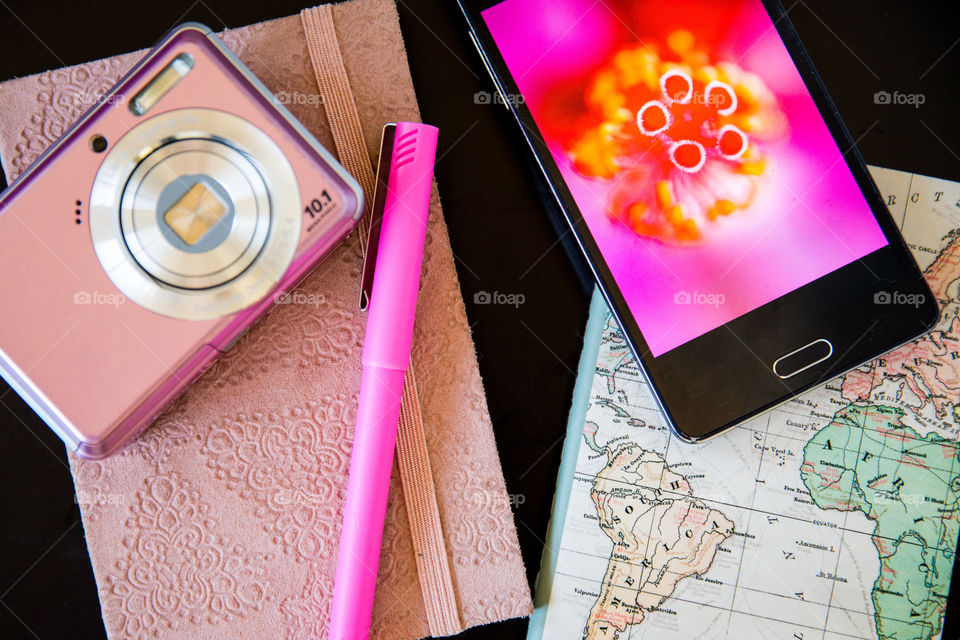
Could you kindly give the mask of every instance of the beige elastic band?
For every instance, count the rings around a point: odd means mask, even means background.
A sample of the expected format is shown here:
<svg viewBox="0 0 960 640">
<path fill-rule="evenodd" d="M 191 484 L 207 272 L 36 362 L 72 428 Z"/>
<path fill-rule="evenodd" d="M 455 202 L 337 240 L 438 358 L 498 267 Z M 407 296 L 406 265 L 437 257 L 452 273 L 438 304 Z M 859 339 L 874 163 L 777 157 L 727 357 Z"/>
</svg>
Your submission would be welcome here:
<svg viewBox="0 0 960 640">
<path fill-rule="evenodd" d="M 405 374 L 402 405 L 398 431 L 397 456 L 423 600 L 431 635 L 437 637 L 457 634 L 463 630 L 458 612 L 442 528 L 412 364 Z M 360 121 L 341 53 L 330 4 L 301 11 L 301 18 L 311 61 L 341 163 L 359 181 L 364 192 L 368 213 L 371 208 L 375 185 L 375 178 L 364 140 Z M 361 245 L 365 254 L 369 216 L 364 216 L 360 225 Z"/>
</svg>

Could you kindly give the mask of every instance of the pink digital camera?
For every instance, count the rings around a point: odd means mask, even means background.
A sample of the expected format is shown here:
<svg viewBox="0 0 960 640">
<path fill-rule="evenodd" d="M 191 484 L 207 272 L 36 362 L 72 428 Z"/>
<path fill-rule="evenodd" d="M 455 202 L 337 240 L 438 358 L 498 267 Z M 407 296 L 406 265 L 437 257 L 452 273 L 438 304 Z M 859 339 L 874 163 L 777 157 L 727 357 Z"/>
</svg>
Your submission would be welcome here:
<svg viewBox="0 0 960 640">
<path fill-rule="evenodd" d="M 363 200 L 359 185 L 207 27 L 187 23 L 173 30 L 0 197 L 0 374 L 71 448 L 84 457 L 105 457 L 141 431 L 175 397 L 350 233 L 362 216 Z"/>
</svg>

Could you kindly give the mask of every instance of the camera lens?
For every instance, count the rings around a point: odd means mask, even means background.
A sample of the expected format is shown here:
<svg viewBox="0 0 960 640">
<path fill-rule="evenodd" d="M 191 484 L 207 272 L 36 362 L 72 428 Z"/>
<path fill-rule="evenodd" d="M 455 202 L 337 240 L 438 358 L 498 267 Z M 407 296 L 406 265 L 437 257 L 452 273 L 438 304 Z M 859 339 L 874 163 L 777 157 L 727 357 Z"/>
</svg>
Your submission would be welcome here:
<svg viewBox="0 0 960 640">
<path fill-rule="evenodd" d="M 286 274 L 294 260 L 303 225 L 297 176 L 282 150 L 267 133 L 241 117 L 222 111 L 202 107 L 170 110 L 140 122 L 124 134 L 93 130 L 86 134 L 91 154 L 101 150 L 102 161 L 92 185 L 78 230 L 88 225 L 95 252 L 110 279 L 131 301 L 160 314 L 184 320 L 210 320 L 232 314 L 264 298 Z"/>
<path fill-rule="evenodd" d="M 108 145 L 108 141 L 103 135 L 99 134 L 95 134 L 90 138 L 89 145 L 92 150 L 97 153 L 102 153 L 107 149 Z"/>
</svg>

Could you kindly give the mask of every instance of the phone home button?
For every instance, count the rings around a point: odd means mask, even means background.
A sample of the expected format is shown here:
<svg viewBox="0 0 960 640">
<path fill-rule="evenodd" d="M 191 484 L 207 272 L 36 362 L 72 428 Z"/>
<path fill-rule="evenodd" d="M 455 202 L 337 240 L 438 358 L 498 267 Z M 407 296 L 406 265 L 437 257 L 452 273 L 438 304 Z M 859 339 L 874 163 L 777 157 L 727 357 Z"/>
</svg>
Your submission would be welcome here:
<svg viewBox="0 0 960 640">
<path fill-rule="evenodd" d="M 811 342 L 777 359 L 772 366 L 773 372 L 781 379 L 788 379 L 830 358 L 833 353 L 833 344 L 828 340 L 822 338 Z"/>
</svg>

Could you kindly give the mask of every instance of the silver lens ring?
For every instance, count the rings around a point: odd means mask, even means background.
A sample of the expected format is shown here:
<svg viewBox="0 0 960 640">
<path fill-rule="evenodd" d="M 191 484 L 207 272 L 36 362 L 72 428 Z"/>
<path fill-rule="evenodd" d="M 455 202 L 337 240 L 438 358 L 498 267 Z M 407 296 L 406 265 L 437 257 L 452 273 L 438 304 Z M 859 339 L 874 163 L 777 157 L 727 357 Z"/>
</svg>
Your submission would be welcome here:
<svg viewBox="0 0 960 640">
<path fill-rule="evenodd" d="M 137 125 L 115 143 L 100 166 L 91 190 L 89 224 L 96 255 L 110 279 L 128 299 L 162 315 L 187 320 L 208 320 L 234 313 L 262 299 L 279 281 L 292 263 L 301 231 L 301 204 L 297 179 L 286 156 L 267 134 L 242 118 L 221 111 L 196 108 L 166 112 Z M 214 235 L 223 232 L 213 247 L 204 247 L 202 240 L 190 248 L 168 233 L 163 238 L 163 185 L 175 184 L 183 177 L 206 185 L 202 190 L 214 193 L 226 212 Z M 169 181 L 162 174 L 170 169 Z"/>
<path fill-rule="evenodd" d="M 268 190 L 255 166 L 244 156 L 228 145 L 208 139 L 189 139 L 170 143 L 153 152 L 138 165 L 128 181 L 121 199 L 120 213 L 121 227 L 124 239 L 134 258 L 146 271 L 159 280 L 173 286 L 190 289 L 202 289 L 222 284 L 237 276 L 249 266 L 260 252 L 267 237 L 270 222 Z M 190 252 L 175 244 L 160 215 L 166 209 L 161 197 L 163 193 L 170 191 L 180 194 L 197 182 L 183 178 L 198 175 L 216 176 L 217 187 L 222 190 L 232 212 L 228 229 L 224 229 L 222 240 L 206 251 Z"/>
</svg>

